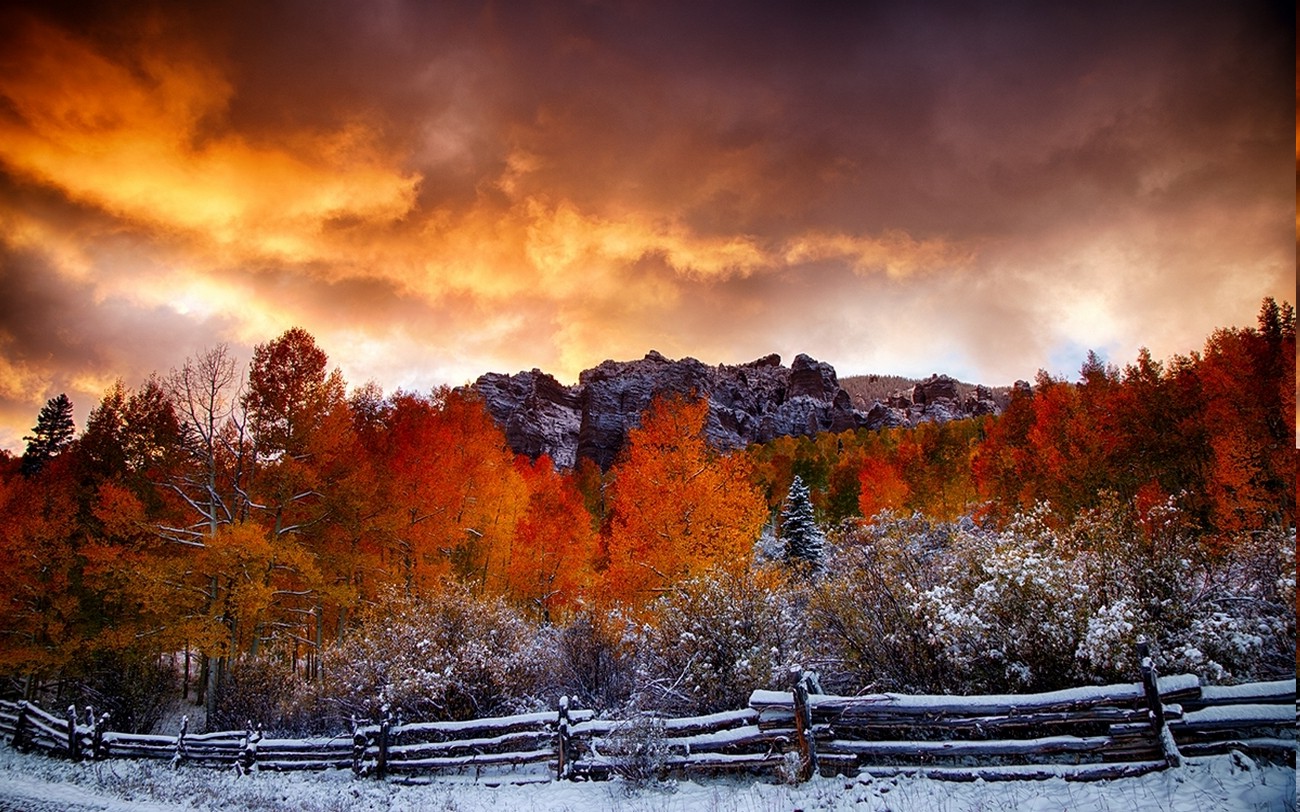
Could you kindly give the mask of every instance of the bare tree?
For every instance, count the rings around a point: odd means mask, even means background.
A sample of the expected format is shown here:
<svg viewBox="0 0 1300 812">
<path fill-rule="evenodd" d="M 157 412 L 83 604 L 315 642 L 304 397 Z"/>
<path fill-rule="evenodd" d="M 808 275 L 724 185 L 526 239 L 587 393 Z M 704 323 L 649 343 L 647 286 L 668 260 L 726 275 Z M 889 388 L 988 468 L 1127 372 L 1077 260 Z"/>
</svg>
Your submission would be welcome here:
<svg viewBox="0 0 1300 812">
<path fill-rule="evenodd" d="M 158 529 L 162 538 L 187 546 L 203 548 L 214 540 L 221 528 L 246 518 L 249 504 L 245 480 L 248 443 L 245 438 L 244 419 L 239 407 L 242 378 L 227 346 L 221 344 L 185 361 L 181 368 L 170 371 L 165 387 L 181 426 L 182 443 L 185 450 L 185 463 L 174 470 L 167 484 L 188 507 L 193 521 L 160 525 Z M 208 573 L 204 587 L 190 587 L 202 593 L 205 618 L 229 626 L 233 645 L 234 619 L 222 616 L 222 591 L 219 573 Z M 211 651 L 204 653 L 202 691 L 210 716 L 213 712 L 225 660 Z"/>
</svg>

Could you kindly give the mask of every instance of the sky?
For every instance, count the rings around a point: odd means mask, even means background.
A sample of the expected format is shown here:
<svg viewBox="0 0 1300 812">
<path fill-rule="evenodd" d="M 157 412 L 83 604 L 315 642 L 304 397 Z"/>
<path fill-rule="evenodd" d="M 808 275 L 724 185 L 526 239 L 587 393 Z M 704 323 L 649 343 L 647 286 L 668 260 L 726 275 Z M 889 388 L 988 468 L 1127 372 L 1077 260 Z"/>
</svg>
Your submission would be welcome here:
<svg viewBox="0 0 1300 812">
<path fill-rule="evenodd" d="M 1089 348 L 1122 367 L 1145 345 L 1158 359 L 1199 349 L 1215 327 L 1252 325 L 1264 296 L 1295 302 L 1292 181 L 1294 5 L 1257 2 L 870 2 L 839 4 L 735 2 L 368 2 L 260 0 L 253 2 L 7 4 L 0 8 L 0 446 L 19 453 L 44 400 L 65 391 L 77 407 L 78 426 L 116 378 L 132 388 L 221 343 L 241 358 L 294 325 L 308 330 L 351 384 L 420 391 L 484 374 L 542 368 L 567 383 L 604 359 L 638 359 L 651 350 L 715 364 L 806 352 L 848 374 L 950 375 L 987 384 L 1076 373 Z"/>
</svg>

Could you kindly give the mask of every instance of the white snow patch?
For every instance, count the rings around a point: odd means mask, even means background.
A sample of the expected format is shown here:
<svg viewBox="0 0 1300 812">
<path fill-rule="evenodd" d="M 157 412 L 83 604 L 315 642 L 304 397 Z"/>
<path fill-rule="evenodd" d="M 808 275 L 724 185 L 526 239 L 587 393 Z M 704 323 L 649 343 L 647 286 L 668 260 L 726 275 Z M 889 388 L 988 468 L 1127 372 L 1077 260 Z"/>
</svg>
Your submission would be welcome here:
<svg viewBox="0 0 1300 812">
<path fill-rule="evenodd" d="M 654 811 L 717 810 L 724 812 L 791 809 L 878 812 L 1005 810 L 1100 812 L 1180 812 L 1184 810 L 1296 810 L 1295 769 L 1258 763 L 1237 755 L 1189 759 L 1186 767 L 1115 781 L 1072 783 L 1056 778 L 1042 781 L 953 783 L 921 777 L 816 779 L 799 787 L 737 779 L 672 782 L 636 793 L 619 781 L 575 783 L 563 782 L 494 787 L 474 782 L 472 775 L 447 777 L 413 787 L 353 777 L 348 771 L 278 774 L 267 771 L 242 778 L 230 772 L 183 768 L 175 770 L 150 762 L 69 763 L 0 748 L 0 808 L 99 810 L 106 812 L 159 812 L 166 810 L 242 809 L 257 812 L 286 809 L 311 812 L 345 809 L 361 812 L 508 812 L 512 810 L 568 810 L 574 812 L 609 809 Z"/>
</svg>

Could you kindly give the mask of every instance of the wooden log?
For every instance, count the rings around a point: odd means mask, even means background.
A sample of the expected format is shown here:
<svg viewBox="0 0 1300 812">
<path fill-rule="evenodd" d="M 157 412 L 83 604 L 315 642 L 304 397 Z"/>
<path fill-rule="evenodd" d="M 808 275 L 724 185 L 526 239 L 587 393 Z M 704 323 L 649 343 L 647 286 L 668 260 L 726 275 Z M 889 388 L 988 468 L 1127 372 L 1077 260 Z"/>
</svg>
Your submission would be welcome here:
<svg viewBox="0 0 1300 812">
<path fill-rule="evenodd" d="M 238 768 L 241 775 L 246 775 L 252 772 L 257 766 L 258 746 L 262 737 L 261 725 L 254 729 L 250 720 L 247 734 L 241 743 L 238 761 Z"/>
<path fill-rule="evenodd" d="M 734 711 L 728 711 L 695 717 L 672 718 L 663 720 L 663 729 L 666 734 L 683 735 L 691 735 L 724 729 L 753 725 L 757 723 L 759 716 L 758 712 L 747 708 Z"/>
<path fill-rule="evenodd" d="M 68 705 L 65 722 L 66 728 L 66 750 L 67 756 L 73 763 L 80 761 L 81 753 L 80 739 L 77 721 L 77 713 L 75 705 Z"/>
<path fill-rule="evenodd" d="M 376 760 L 375 777 L 381 780 L 386 777 L 388 766 L 388 753 L 392 721 L 392 717 L 386 704 L 383 709 L 384 717 L 380 724 L 379 734 L 377 739 L 378 749 Z"/>
<path fill-rule="evenodd" d="M 412 737 L 433 740 L 440 736 L 446 739 L 489 736 L 521 730 L 535 729 L 555 724 L 556 712 L 539 712 L 528 714 L 460 721 L 420 722 L 402 724 L 401 731 L 404 738 Z M 588 709 L 571 709 L 569 713 L 571 725 L 576 725 L 593 719 L 595 712 Z M 366 731 L 371 735 L 378 734 L 378 725 L 373 725 Z"/>
<path fill-rule="evenodd" d="M 67 753 L 67 736 L 66 723 L 56 722 L 52 723 L 42 717 L 34 715 L 29 718 L 28 730 L 31 734 L 38 735 L 56 743 L 54 750 L 62 750 Z"/>
<path fill-rule="evenodd" d="M 881 756 L 896 757 L 912 755 L 934 757 L 1058 755 L 1068 753 L 1094 753 L 1102 751 L 1115 743 L 1109 736 L 1088 737 L 1055 736 L 1035 739 L 1014 740 L 960 741 L 877 741 L 833 740 L 822 744 L 825 751 L 864 756 Z"/>
<path fill-rule="evenodd" d="M 1167 764 L 1162 760 L 1116 764 L 1060 765 L 1009 765 L 993 767 L 920 767 L 870 766 L 861 768 L 861 772 L 875 778 L 890 778 L 902 775 L 921 775 L 934 780 L 969 782 L 978 780 L 995 781 L 1048 780 L 1059 778 L 1069 781 L 1111 780 L 1138 776 L 1167 768 Z"/>
<path fill-rule="evenodd" d="M 183 764 L 187 756 L 187 751 L 186 736 L 188 732 L 188 715 L 184 715 L 182 719 L 182 723 L 176 739 L 175 748 L 175 752 L 172 763 L 173 769 Z"/>
<path fill-rule="evenodd" d="M 90 750 L 92 760 L 99 761 L 106 757 L 103 739 L 111 715 L 107 711 L 98 717 L 95 716 L 93 707 L 87 706 L 86 711 L 90 737 Z"/>
<path fill-rule="evenodd" d="M 1181 719 L 1169 723 L 1176 732 L 1193 731 L 1246 729 L 1254 727 L 1276 726 L 1283 727 L 1295 725 L 1295 715 L 1291 705 L 1261 705 L 1228 705 L 1220 707 L 1210 707 L 1186 713 Z"/>
<path fill-rule="evenodd" d="M 496 766 L 550 762 L 555 753 L 551 747 L 531 751 L 484 754 L 472 754 L 460 756 L 418 758 L 391 761 L 387 765 L 387 771 L 394 773 L 403 773 L 427 770 L 489 766 Z"/>
<path fill-rule="evenodd" d="M 748 725 L 732 729 L 701 733 L 689 736 L 665 737 L 664 744 L 671 750 L 678 750 L 691 753 L 720 751 L 759 746 L 767 748 L 776 742 L 786 741 L 797 738 L 798 733 L 796 728 L 763 730 L 756 725 Z"/>
<path fill-rule="evenodd" d="M 1216 755 L 1223 755 L 1235 750 L 1249 752 L 1287 755 L 1294 760 L 1297 750 L 1296 739 L 1260 737 L 1261 738 L 1229 738 L 1217 741 L 1180 743 L 1180 751 L 1189 756 Z"/>
<path fill-rule="evenodd" d="M 1149 717 L 1146 708 L 1138 709 L 1098 706 L 1074 712 L 1064 711 L 1036 712 L 989 716 L 952 714 L 930 719 L 914 716 L 885 714 L 868 717 L 844 716 L 834 720 L 831 724 L 835 730 L 872 732 L 882 730 L 897 730 L 909 728 L 944 731 L 951 733 L 988 733 L 1019 729 L 1070 728 L 1091 724 L 1102 725 L 1137 722 L 1147 726 Z M 777 715 L 768 715 L 765 723 L 775 726 L 778 722 Z"/>
<path fill-rule="evenodd" d="M 259 754 L 259 771 L 264 772 L 268 770 L 279 772 L 338 770 L 348 769 L 351 763 L 350 758 L 334 759 L 325 758 L 306 760 L 270 759 L 263 755 Z"/>
<path fill-rule="evenodd" d="M 1188 711 L 1199 710 L 1210 706 L 1270 704 L 1292 704 L 1296 703 L 1297 680 L 1286 680 L 1226 686 L 1203 686 L 1197 699 L 1183 703 Z"/>
<path fill-rule="evenodd" d="M 979 695 L 909 695 L 888 693 L 851 697 L 828 695 L 812 695 L 809 703 L 815 717 L 841 720 L 857 716 L 868 719 L 892 714 L 902 718 L 910 717 L 977 716 L 992 717 L 1044 712 L 1076 712 L 1098 706 L 1135 708 L 1148 706 L 1143 684 L 1137 683 L 1073 688 L 1035 694 Z M 768 710 L 791 712 L 793 700 L 791 692 L 756 690 L 751 695 L 748 706 L 762 714 Z M 1200 693 L 1199 680 L 1194 674 L 1159 678 L 1158 687 L 1160 695 L 1172 702 L 1178 696 Z"/>
<path fill-rule="evenodd" d="M 553 735 L 547 731 L 535 732 L 511 733 L 489 739 L 477 739 L 429 742 L 422 742 L 404 745 L 393 745 L 388 748 L 388 759 L 390 763 L 399 758 L 406 758 L 414 754 L 438 753 L 449 754 L 459 751 L 466 751 L 479 753 L 498 752 L 521 749 L 534 749 L 539 746 L 552 743 Z"/>
</svg>

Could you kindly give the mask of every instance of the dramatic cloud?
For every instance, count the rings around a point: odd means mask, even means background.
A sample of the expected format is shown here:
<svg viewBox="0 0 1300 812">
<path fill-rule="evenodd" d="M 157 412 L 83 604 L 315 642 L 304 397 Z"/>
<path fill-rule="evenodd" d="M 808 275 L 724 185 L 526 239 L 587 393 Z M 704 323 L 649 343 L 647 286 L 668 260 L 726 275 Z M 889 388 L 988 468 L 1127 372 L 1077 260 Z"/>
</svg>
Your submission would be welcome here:
<svg viewBox="0 0 1300 812">
<path fill-rule="evenodd" d="M 1269 3 L 1156 3 L 1092 6 L 1015 3 L 860 4 L 831 12 L 778 4 L 285 2 L 55 5 L 0 12 L 0 446 L 18 450 L 44 399 L 66 390 L 83 417 L 117 376 L 131 386 L 220 341 L 242 355 L 295 324 L 310 330 L 351 382 L 418 389 L 470 380 L 482 372 L 541 367 L 569 379 L 605 358 L 641 357 L 648 349 L 720 363 L 806 351 L 848 372 L 947 373 L 991 383 L 1074 370 L 1089 347 L 1125 363 L 1145 344 L 1158 356 L 1194 350 L 1214 327 L 1250 323 L 1262 296 L 1294 300 L 1292 148 L 1293 15 Z"/>
</svg>

